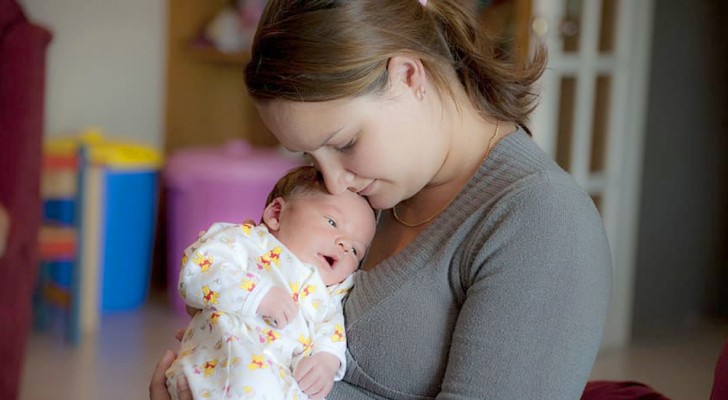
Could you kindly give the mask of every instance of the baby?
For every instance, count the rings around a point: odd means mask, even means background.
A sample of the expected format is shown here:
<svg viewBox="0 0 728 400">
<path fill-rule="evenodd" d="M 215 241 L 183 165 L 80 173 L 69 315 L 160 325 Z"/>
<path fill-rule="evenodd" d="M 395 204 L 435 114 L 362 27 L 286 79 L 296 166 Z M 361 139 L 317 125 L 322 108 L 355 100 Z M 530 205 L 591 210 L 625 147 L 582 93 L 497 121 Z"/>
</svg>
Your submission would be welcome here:
<svg viewBox="0 0 728 400">
<path fill-rule="evenodd" d="M 268 197 L 260 225 L 246 224 L 215 223 L 193 244 L 185 250 L 179 282 L 179 290 L 187 305 L 202 310 L 193 317 L 183 338 L 178 358 L 166 373 L 168 388 L 173 399 L 177 399 L 177 380 L 184 375 L 195 398 L 305 399 L 309 397 L 322 398 L 331 390 L 334 381 L 342 378 L 345 370 L 345 341 L 342 300 L 352 284 L 352 278 L 373 237 L 375 229 L 374 212 L 365 199 L 350 191 L 335 195 L 328 193 L 318 172 L 312 167 L 298 167 L 280 179 Z"/>
</svg>

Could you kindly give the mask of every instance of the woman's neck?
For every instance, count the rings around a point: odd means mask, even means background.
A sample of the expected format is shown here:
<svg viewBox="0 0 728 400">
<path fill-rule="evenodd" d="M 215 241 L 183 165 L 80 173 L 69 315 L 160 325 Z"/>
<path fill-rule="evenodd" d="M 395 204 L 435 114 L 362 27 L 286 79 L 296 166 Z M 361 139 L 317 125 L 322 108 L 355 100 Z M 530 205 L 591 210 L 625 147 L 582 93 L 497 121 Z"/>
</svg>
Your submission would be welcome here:
<svg viewBox="0 0 728 400">
<path fill-rule="evenodd" d="M 400 204 L 397 210 L 400 215 L 407 213 L 417 219 L 417 216 L 426 217 L 444 207 L 455 197 L 474 174 L 497 142 L 494 136 L 498 126 L 498 138 L 503 137 L 505 133 L 509 133 L 515 130 L 515 124 L 482 117 L 476 108 L 466 99 L 460 101 L 460 108 L 456 107 L 455 103 L 444 104 L 443 109 L 445 134 L 449 135 L 450 140 L 446 158 L 437 174 L 433 177 L 432 181 L 416 195 Z"/>
</svg>

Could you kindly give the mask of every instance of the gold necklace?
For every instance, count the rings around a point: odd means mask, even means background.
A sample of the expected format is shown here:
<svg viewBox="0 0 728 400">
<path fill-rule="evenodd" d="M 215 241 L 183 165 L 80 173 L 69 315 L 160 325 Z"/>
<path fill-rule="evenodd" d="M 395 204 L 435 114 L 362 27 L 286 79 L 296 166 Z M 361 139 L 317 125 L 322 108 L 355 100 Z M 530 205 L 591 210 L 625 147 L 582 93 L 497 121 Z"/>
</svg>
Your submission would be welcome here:
<svg viewBox="0 0 728 400">
<path fill-rule="evenodd" d="M 436 218 L 440 214 L 452 203 L 457 196 L 458 192 L 449 200 L 445 206 L 436 213 L 423 221 L 416 223 L 409 223 L 402 220 L 398 215 L 396 209 L 396 204 L 392 209 L 392 214 L 395 220 L 401 224 L 407 227 L 412 228 L 418 227 L 425 224 L 430 222 Z M 499 134 L 499 120 L 496 120 L 496 124 L 493 136 L 489 140 L 485 155 L 481 161 L 481 165 L 488 156 Z"/>
</svg>

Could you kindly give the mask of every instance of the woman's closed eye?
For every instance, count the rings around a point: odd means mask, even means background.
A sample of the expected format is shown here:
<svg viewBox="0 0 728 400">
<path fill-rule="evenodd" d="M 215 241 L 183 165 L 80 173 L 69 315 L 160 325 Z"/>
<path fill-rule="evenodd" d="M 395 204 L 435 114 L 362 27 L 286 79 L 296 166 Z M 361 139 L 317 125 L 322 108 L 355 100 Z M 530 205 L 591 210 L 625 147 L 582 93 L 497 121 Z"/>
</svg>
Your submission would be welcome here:
<svg viewBox="0 0 728 400">
<path fill-rule="evenodd" d="M 334 148 L 339 152 L 344 152 L 349 151 L 353 148 L 356 143 L 356 141 L 353 137 L 348 143 L 343 146 L 339 146 Z"/>
</svg>

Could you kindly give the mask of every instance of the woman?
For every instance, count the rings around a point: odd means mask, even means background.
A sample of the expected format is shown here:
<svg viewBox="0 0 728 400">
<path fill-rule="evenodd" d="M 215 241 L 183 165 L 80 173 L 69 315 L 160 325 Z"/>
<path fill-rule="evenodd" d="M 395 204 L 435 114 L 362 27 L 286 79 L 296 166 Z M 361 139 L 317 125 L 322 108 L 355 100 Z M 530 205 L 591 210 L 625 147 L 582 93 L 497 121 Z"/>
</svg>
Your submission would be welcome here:
<svg viewBox="0 0 728 400">
<path fill-rule="evenodd" d="M 601 220 L 589 196 L 532 141 L 525 122 L 536 101 L 531 88 L 545 66 L 545 52 L 539 51 L 529 67 L 517 69 L 499 57 L 462 0 L 381 0 L 317 1 L 272 0 L 268 3 L 258 28 L 246 74 L 249 93 L 256 101 L 262 119 L 280 142 L 290 150 L 308 153 L 323 174 L 330 193 L 352 190 L 367 198 L 374 208 L 380 210 L 376 235 L 345 305 L 348 345 L 346 375 L 326 397 L 330 399 L 390 398 L 395 399 L 464 398 L 481 399 L 578 399 L 582 393 L 597 352 L 606 315 L 611 282 L 610 253 Z M 174 356 L 167 354 L 158 367 L 150 390 L 160 390 L 160 373 Z"/>
</svg>

